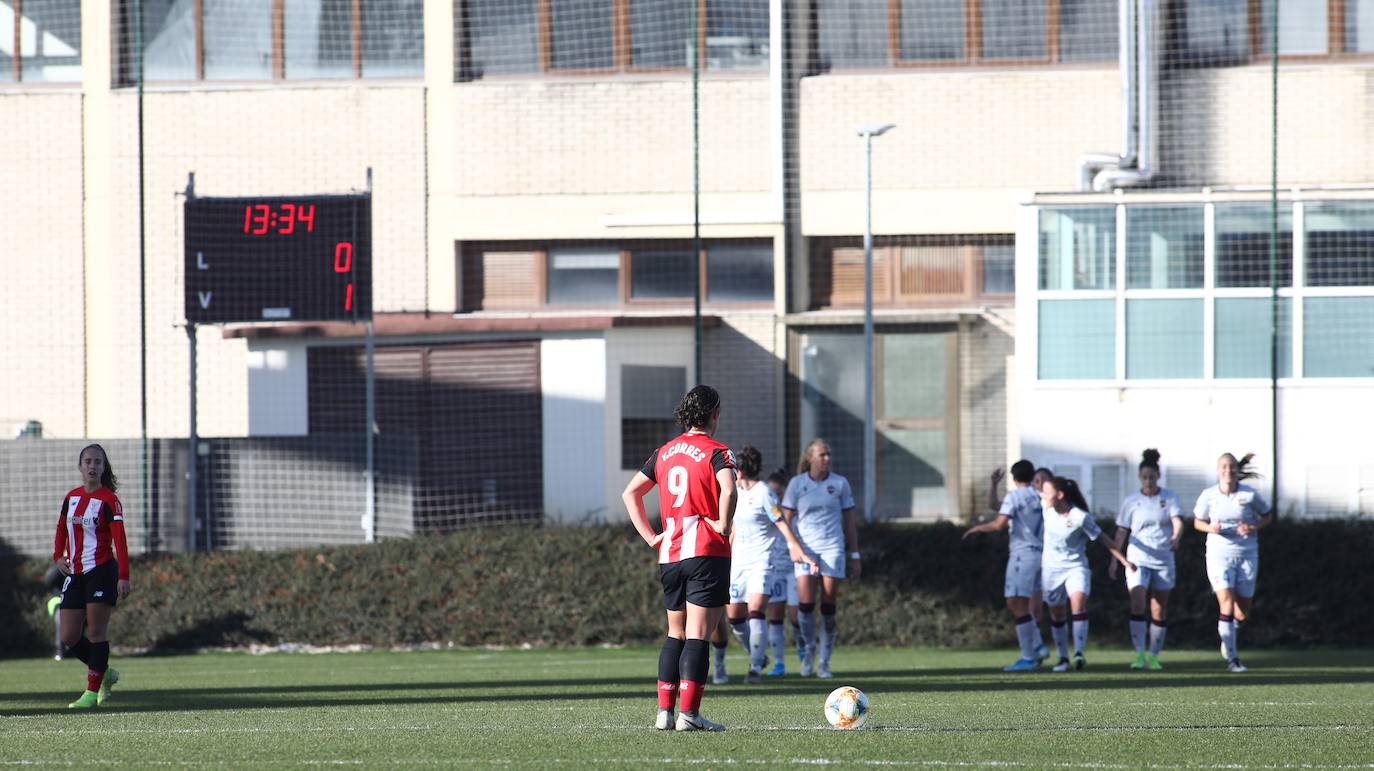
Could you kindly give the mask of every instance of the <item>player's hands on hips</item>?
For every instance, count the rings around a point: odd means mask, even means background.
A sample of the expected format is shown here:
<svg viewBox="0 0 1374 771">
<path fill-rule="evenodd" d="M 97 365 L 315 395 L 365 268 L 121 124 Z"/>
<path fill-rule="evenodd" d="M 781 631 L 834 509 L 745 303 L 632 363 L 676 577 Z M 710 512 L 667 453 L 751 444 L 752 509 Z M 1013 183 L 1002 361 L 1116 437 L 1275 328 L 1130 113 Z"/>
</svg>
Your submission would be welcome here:
<svg viewBox="0 0 1374 771">
<path fill-rule="evenodd" d="M 72 575 L 73 571 L 72 565 L 69 559 L 64 558 L 64 559 L 55 560 L 54 563 L 55 567 L 64 575 Z"/>
<path fill-rule="evenodd" d="M 661 532 L 655 534 L 653 537 L 647 540 L 648 545 L 652 548 L 657 549 L 660 545 L 664 537 L 665 533 Z"/>
<path fill-rule="evenodd" d="M 119 600 L 123 601 L 128 597 L 131 591 L 131 582 L 126 579 L 122 580 L 119 580 L 117 584 L 117 593 Z"/>
</svg>

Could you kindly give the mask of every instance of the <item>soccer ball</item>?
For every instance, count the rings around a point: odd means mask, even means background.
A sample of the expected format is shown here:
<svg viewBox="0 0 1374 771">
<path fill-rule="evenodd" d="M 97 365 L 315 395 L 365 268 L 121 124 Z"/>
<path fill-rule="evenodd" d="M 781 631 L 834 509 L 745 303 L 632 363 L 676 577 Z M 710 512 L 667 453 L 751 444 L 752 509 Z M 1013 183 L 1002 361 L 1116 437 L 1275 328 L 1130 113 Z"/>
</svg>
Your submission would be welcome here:
<svg viewBox="0 0 1374 771">
<path fill-rule="evenodd" d="M 869 709 L 868 700 L 863 692 L 853 686 L 843 686 L 831 692 L 825 702 L 825 717 L 832 726 L 839 729 L 857 729 L 864 725 L 868 717 Z"/>
</svg>

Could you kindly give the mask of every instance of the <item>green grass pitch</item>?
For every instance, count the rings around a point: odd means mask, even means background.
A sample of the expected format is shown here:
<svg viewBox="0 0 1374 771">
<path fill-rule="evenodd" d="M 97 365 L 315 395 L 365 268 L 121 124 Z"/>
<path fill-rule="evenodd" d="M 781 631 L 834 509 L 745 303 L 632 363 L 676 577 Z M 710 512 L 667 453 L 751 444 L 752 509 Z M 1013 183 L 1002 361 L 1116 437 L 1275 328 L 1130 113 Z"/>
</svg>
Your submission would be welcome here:
<svg viewBox="0 0 1374 771">
<path fill-rule="evenodd" d="M 124 679 L 99 712 L 73 714 L 64 707 L 85 685 L 80 664 L 37 659 L 0 661 L 0 765 L 161 766 L 563 767 L 632 768 L 673 763 L 709 768 L 834 765 L 851 767 L 1176 768 L 1374 768 L 1374 651 L 1257 651 L 1246 654 L 1249 674 L 1229 675 L 1215 651 L 1166 651 L 1164 673 L 1130 672 L 1127 652 L 1094 650 L 1083 673 L 1010 675 L 998 671 L 1011 658 L 1008 652 L 839 648 L 832 682 L 790 676 L 755 687 L 739 683 L 744 661 L 736 645 L 728 661 L 735 683 L 709 687 L 702 713 L 729 726 L 726 734 L 676 734 L 652 731 L 657 652 L 654 648 L 272 654 L 217 653 L 171 657 L 114 657 Z M 857 685 L 869 695 L 873 711 L 867 727 L 850 733 L 828 729 L 821 714 L 824 695 L 839 684 Z"/>
</svg>

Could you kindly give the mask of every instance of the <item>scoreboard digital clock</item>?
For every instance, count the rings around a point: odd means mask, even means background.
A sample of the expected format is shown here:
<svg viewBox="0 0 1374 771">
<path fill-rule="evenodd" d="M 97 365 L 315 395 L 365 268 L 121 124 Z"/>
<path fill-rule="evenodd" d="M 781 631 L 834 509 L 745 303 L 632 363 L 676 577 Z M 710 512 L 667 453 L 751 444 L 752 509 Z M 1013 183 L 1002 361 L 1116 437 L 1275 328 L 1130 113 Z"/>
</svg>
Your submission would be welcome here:
<svg viewBox="0 0 1374 771">
<path fill-rule="evenodd" d="M 277 321 L 366 321 L 372 317 L 370 194 L 325 196 L 229 198 L 187 198 L 184 209 L 185 282 L 185 315 L 189 323 L 214 323 Z"/>
</svg>

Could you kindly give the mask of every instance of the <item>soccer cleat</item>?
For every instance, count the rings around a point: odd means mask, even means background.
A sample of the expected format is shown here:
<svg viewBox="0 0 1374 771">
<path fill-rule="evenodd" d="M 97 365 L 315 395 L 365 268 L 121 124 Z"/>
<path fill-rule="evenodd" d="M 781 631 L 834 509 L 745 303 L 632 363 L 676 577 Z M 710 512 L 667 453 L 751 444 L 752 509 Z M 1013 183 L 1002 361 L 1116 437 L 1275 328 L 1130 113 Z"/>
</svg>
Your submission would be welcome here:
<svg viewBox="0 0 1374 771">
<path fill-rule="evenodd" d="M 1161 671 L 1164 669 L 1157 656 L 1153 655 L 1148 655 L 1148 669 L 1152 671 Z"/>
<path fill-rule="evenodd" d="M 808 655 L 802 657 L 800 668 L 800 677 L 811 677 L 813 672 L 814 666 L 810 656 Z"/>
<path fill-rule="evenodd" d="M 1035 671 L 1039 666 L 1039 661 L 1035 659 L 1029 659 L 1021 658 L 1010 665 L 1003 668 L 1003 672 L 1026 672 Z"/>
<path fill-rule="evenodd" d="M 1232 658 L 1228 663 L 1228 671 L 1231 673 L 1243 673 L 1247 671 L 1247 669 L 1238 658 Z"/>
<path fill-rule="evenodd" d="M 713 684 L 718 685 L 724 685 L 730 682 L 728 674 L 721 670 L 717 670 L 712 677 Z"/>
<path fill-rule="evenodd" d="M 1133 670 L 1144 670 L 1147 666 L 1146 654 L 1143 652 L 1137 652 L 1133 661 L 1129 667 Z"/>
<path fill-rule="evenodd" d="M 1061 658 L 1057 664 L 1052 669 L 1053 672 L 1067 672 L 1070 667 L 1070 662 L 1068 658 Z"/>
<path fill-rule="evenodd" d="M 782 661 L 778 661 L 771 670 L 765 673 L 766 676 L 771 677 L 780 677 L 786 674 L 785 664 Z"/>
<path fill-rule="evenodd" d="M 103 706 L 106 700 L 110 697 L 112 688 L 120 679 L 118 671 L 113 668 L 108 668 L 97 696 L 97 700 L 98 704 Z"/>
<path fill-rule="evenodd" d="M 674 714 L 673 710 L 659 709 L 656 718 L 654 726 L 656 730 L 670 730 L 674 728 Z"/>
<path fill-rule="evenodd" d="M 1036 661 L 1042 662 L 1048 659 L 1050 655 L 1048 648 L 1042 643 L 1038 645 L 1035 654 Z"/>
<path fill-rule="evenodd" d="M 83 692 L 81 696 L 75 701 L 68 705 L 68 709 L 81 709 L 85 710 L 97 708 L 99 702 L 97 693 L 89 690 Z"/>
<path fill-rule="evenodd" d="M 708 720 L 696 713 L 684 711 L 677 716 L 675 727 L 677 732 L 692 731 L 704 731 L 717 732 L 726 730 L 725 726 Z"/>
<path fill-rule="evenodd" d="M 758 671 L 750 670 L 745 677 L 744 682 L 752 685 L 761 684 L 763 681 L 762 675 Z"/>
<path fill-rule="evenodd" d="M 816 675 L 819 679 L 831 679 L 834 677 L 830 669 L 828 662 L 822 662 L 818 667 Z"/>
<path fill-rule="evenodd" d="M 1082 652 L 1077 652 L 1074 654 L 1073 665 L 1075 670 L 1083 670 L 1086 666 L 1086 661 Z"/>
</svg>

